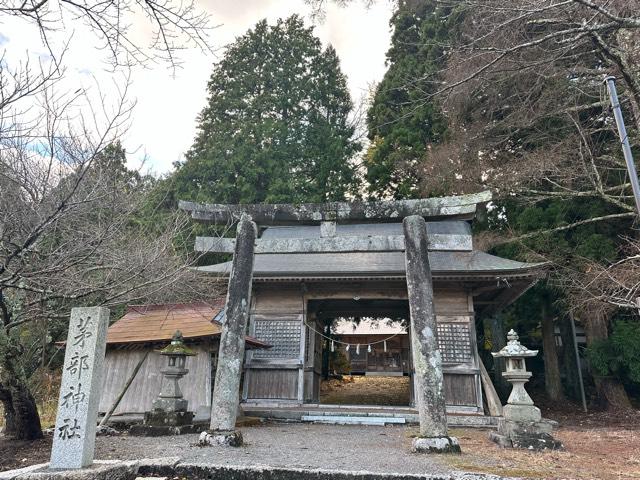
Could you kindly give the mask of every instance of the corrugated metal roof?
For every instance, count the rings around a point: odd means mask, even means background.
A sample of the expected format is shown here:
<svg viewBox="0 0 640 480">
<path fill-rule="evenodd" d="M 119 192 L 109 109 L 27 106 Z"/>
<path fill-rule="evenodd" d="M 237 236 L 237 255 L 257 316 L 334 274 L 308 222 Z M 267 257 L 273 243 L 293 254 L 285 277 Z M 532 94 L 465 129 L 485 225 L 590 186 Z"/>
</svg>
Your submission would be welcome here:
<svg viewBox="0 0 640 480">
<path fill-rule="evenodd" d="M 317 253 L 295 254 L 260 254 L 255 256 L 254 277 L 274 277 L 359 276 L 387 276 L 396 275 L 403 276 L 405 272 L 405 252 L 359 252 L 357 253 Z M 545 265 L 541 263 L 536 264 L 520 262 L 502 258 L 478 251 L 438 251 L 429 253 L 429 261 L 433 273 L 466 273 L 473 274 L 528 273 Z M 231 261 L 210 266 L 198 267 L 199 271 L 228 275 L 231 267 Z"/>
<path fill-rule="evenodd" d="M 107 335 L 107 345 L 120 344 L 170 341 L 176 330 L 180 330 L 185 339 L 209 337 L 218 337 L 221 333 L 221 324 L 212 320 L 224 309 L 226 299 L 222 298 L 211 304 L 205 303 L 146 305 L 130 306 L 125 315 L 109 327 Z M 254 347 L 265 347 L 269 345 L 251 337 L 246 337 L 247 345 Z"/>
</svg>

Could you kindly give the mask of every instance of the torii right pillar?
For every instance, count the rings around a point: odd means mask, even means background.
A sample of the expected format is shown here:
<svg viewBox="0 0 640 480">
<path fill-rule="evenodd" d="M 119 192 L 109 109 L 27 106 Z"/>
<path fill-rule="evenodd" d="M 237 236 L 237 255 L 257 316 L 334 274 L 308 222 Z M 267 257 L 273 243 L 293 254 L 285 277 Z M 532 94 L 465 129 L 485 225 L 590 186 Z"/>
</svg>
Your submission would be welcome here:
<svg viewBox="0 0 640 480">
<path fill-rule="evenodd" d="M 436 337 L 437 327 L 433 296 L 433 287 L 431 271 L 428 256 L 428 243 L 426 223 L 423 217 L 415 215 L 404 218 L 403 223 L 405 242 L 405 261 L 408 296 L 410 311 L 410 321 L 415 387 L 420 426 L 420 435 L 413 440 L 412 451 L 423 453 L 460 453 L 460 447 L 457 439 L 448 435 L 444 390 L 444 381 L 441 356 Z"/>
</svg>

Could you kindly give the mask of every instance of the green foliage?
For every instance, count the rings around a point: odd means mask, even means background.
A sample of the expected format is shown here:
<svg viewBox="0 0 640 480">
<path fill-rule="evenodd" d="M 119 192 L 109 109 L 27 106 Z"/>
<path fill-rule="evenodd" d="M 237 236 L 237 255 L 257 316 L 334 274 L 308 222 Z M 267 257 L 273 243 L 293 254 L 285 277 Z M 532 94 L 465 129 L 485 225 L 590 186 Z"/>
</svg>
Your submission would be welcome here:
<svg viewBox="0 0 640 480">
<path fill-rule="evenodd" d="M 524 343 L 531 348 L 537 348 L 542 342 L 542 334 L 540 328 L 542 316 L 547 315 L 553 317 L 557 317 L 563 314 L 564 309 L 562 291 L 545 282 L 539 282 L 522 295 L 518 301 L 508 307 L 502 312 L 505 328 L 505 332 L 512 328 L 516 330 L 521 336 Z"/>
<path fill-rule="evenodd" d="M 524 261 L 540 261 L 541 256 L 560 267 L 567 266 L 575 269 L 589 261 L 608 262 L 617 258 L 621 240 L 618 235 L 622 225 L 616 222 L 583 225 L 570 229 L 538 235 L 519 242 L 506 243 L 495 248 L 492 253 L 503 257 Z M 613 211 L 612 207 L 597 199 L 580 198 L 572 200 L 547 200 L 533 204 L 524 205 L 518 202 L 502 202 L 499 207 L 490 212 L 486 223 L 477 225 L 476 228 L 504 231 L 510 230 L 515 236 L 536 232 L 549 230 Z M 541 281 L 537 284 L 504 311 L 505 324 L 507 328 L 515 328 L 535 348 L 541 341 L 540 322 L 544 314 L 557 318 L 563 315 L 566 310 L 566 301 L 565 292 L 552 282 Z"/>
<path fill-rule="evenodd" d="M 625 381 L 640 385 L 640 325 L 637 321 L 621 320 L 614 323 L 611 334 L 607 339 L 599 340 L 590 345 L 587 350 L 587 356 L 591 366 L 598 375 L 605 376 L 615 376 Z"/>
<path fill-rule="evenodd" d="M 570 229 L 540 234 L 520 242 L 514 242 L 496 247 L 494 254 L 523 261 L 530 260 L 530 253 L 534 251 L 559 265 L 576 264 L 588 260 L 602 262 L 616 260 L 620 243 L 619 232 L 624 230 L 626 223 L 622 220 L 581 225 Z M 489 228 L 493 230 L 504 231 L 509 230 L 517 236 L 534 232 L 551 230 L 583 220 L 615 212 L 614 207 L 596 198 L 585 197 L 571 200 L 553 199 L 526 205 L 515 202 L 504 202 L 490 213 L 488 222 L 477 227 L 480 229 Z"/>
<path fill-rule="evenodd" d="M 393 30 L 392 45 L 387 54 L 388 70 L 375 92 L 373 103 L 368 113 L 368 136 L 372 143 L 365 157 L 366 177 L 369 184 L 369 193 L 375 197 L 393 196 L 397 198 L 413 197 L 417 195 L 420 177 L 417 170 L 418 163 L 430 144 L 442 141 L 447 132 L 447 121 L 436 103 L 425 99 L 439 87 L 434 77 L 442 66 L 445 58 L 444 45 L 455 33 L 461 19 L 454 8 L 438 6 L 434 0 L 419 2 L 401 1 L 391 20 Z"/>
<path fill-rule="evenodd" d="M 208 84 L 208 103 L 199 117 L 198 134 L 185 162 L 179 164 L 171 185 L 173 198 L 208 202 L 237 203 L 320 202 L 344 199 L 347 194 L 356 192 L 356 171 L 351 159 L 360 147 L 352 138 L 355 128 L 348 122 L 352 104 L 335 50 L 331 46 L 323 50 L 320 41 L 297 15 L 270 26 L 265 19 L 231 44 L 222 60 L 216 66 Z"/>
</svg>

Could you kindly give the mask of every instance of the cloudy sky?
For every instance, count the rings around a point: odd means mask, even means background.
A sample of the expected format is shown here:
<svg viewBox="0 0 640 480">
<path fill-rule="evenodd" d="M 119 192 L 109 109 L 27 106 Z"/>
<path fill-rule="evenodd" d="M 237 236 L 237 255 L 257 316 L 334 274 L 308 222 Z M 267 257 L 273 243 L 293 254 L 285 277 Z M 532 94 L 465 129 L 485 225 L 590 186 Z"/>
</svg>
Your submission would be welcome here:
<svg viewBox="0 0 640 480">
<path fill-rule="evenodd" d="M 206 102 L 206 82 L 213 68 L 213 63 L 223 55 L 224 46 L 265 17 L 270 21 L 296 13 L 309 19 L 310 9 L 302 0 L 196 0 L 198 5 L 205 8 L 211 15 L 212 23 L 219 26 L 211 32 L 211 41 L 217 52 L 208 54 L 196 49 L 181 52 L 182 67 L 174 73 L 165 64 L 146 69 L 136 68 L 132 73 L 132 87 L 128 95 L 137 102 L 124 140 L 132 165 L 139 163 L 142 158 L 147 158 L 146 167 L 157 174 L 166 173 L 190 146 L 194 137 L 196 116 Z M 350 90 L 354 100 L 360 99 L 370 84 L 381 79 L 385 70 L 385 54 L 390 42 L 389 20 L 391 13 L 391 2 L 381 0 L 368 9 L 359 1 L 345 8 L 329 5 L 323 22 L 316 25 L 315 32 L 325 44 L 332 44 L 339 54 L 343 70 L 348 77 Z M 60 45 L 71 38 L 71 49 L 65 54 L 64 63 L 67 67 L 66 81 L 70 89 L 75 89 L 80 85 L 108 96 L 122 78 L 105 69 L 105 60 L 96 49 L 96 41 L 75 22 L 67 20 L 64 24 L 64 30 L 54 39 Z M 37 30 L 18 20 L 6 20 L 0 24 L 0 48 L 5 49 L 7 62 L 19 62 L 25 55 L 43 59 L 46 54 Z"/>
</svg>

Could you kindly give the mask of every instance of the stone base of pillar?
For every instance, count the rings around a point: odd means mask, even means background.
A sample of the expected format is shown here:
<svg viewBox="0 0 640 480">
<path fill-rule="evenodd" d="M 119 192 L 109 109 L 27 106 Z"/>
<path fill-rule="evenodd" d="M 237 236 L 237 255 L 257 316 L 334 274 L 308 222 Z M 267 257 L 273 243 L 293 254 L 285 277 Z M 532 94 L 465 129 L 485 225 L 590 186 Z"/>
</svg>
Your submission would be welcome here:
<svg viewBox="0 0 640 480">
<path fill-rule="evenodd" d="M 229 431 L 213 431 L 209 430 L 201 433 L 199 438 L 198 445 L 201 446 L 223 446 L 238 447 L 243 445 L 243 438 L 241 432 L 237 430 Z"/>
<path fill-rule="evenodd" d="M 457 438 L 448 436 L 446 437 L 415 437 L 412 443 L 412 452 L 417 453 L 462 453 Z"/>
<path fill-rule="evenodd" d="M 517 422 L 505 419 L 499 419 L 497 432 L 489 432 L 489 439 L 501 446 L 505 448 L 518 448 L 532 450 L 560 450 L 564 448 L 561 442 L 555 439 L 551 434 L 555 422 L 545 420 L 529 422 Z"/>
</svg>

